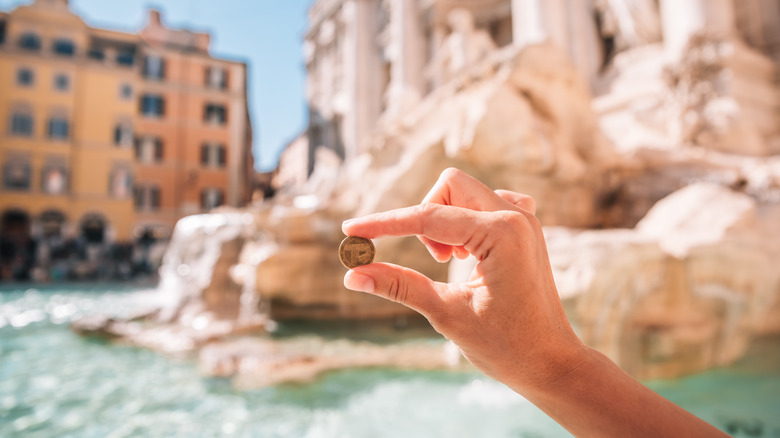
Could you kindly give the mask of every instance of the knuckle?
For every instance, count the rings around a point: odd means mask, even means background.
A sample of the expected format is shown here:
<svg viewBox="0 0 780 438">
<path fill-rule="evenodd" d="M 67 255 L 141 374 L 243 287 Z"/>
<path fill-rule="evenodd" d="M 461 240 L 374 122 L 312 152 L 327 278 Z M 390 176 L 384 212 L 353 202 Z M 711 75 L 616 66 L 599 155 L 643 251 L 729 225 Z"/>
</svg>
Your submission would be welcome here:
<svg viewBox="0 0 780 438">
<path fill-rule="evenodd" d="M 525 211 L 501 211 L 494 218 L 494 228 L 501 232 L 499 234 L 512 234 L 526 236 L 538 235 L 541 231 L 541 226 L 534 215 Z"/>
<path fill-rule="evenodd" d="M 463 173 L 460 169 L 453 167 L 449 167 L 442 172 L 440 178 L 447 181 L 451 181 L 460 178 L 463 174 Z"/>
<path fill-rule="evenodd" d="M 503 231 L 524 231 L 529 227 L 528 219 L 522 212 L 514 211 L 501 211 L 496 216 L 496 226 Z"/>
<path fill-rule="evenodd" d="M 426 224 L 429 223 L 433 216 L 441 207 L 441 205 L 433 203 L 425 203 L 416 205 L 414 214 L 419 218 L 420 223 L 419 227 L 420 229 L 420 234 L 425 235 Z"/>
</svg>

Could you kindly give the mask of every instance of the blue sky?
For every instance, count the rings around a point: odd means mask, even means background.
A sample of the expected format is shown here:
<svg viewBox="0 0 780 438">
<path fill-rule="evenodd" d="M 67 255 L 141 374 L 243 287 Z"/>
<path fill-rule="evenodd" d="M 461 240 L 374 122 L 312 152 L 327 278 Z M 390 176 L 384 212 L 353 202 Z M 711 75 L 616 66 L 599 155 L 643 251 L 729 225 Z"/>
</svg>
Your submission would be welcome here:
<svg viewBox="0 0 780 438">
<path fill-rule="evenodd" d="M 147 0 L 70 0 L 71 7 L 91 26 L 134 32 L 140 29 L 146 23 L 146 10 L 151 6 L 161 10 L 165 24 L 172 27 L 186 27 L 195 30 L 206 30 L 212 34 L 212 53 L 218 56 L 243 59 L 248 62 L 250 71 L 250 91 L 249 100 L 254 132 L 255 168 L 268 171 L 275 166 L 280 149 L 303 129 L 306 118 L 304 89 L 305 73 L 302 58 L 302 36 L 306 26 L 306 16 L 311 0 L 160 0 L 153 2 Z M 0 10 L 7 11 L 18 5 L 31 3 L 33 0 L 0 0 Z"/>
</svg>

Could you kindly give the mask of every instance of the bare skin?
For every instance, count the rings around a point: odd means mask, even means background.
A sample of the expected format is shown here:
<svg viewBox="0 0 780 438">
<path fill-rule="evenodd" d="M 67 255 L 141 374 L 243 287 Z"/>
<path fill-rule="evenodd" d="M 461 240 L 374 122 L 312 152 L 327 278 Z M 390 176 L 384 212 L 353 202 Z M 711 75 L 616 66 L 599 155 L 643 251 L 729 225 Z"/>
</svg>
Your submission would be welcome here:
<svg viewBox="0 0 780 438">
<path fill-rule="evenodd" d="M 455 343 L 470 362 L 488 375 L 505 384 L 532 402 L 576 436 L 611 437 L 710 437 L 727 435 L 643 386 L 603 355 L 585 346 L 573 331 L 563 310 L 553 278 L 542 230 L 535 216 L 535 203 L 531 197 L 508 191 L 493 191 L 475 179 L 456 169 L 447 169 L 420 205 L 385 212 L 345 221 L 342 228 L 345 234 L 370 238 L 417 235 L 437 261 L 446 262 L 453 256 L 462 258 L 472 255 L 479 261 L 467 283 L 457 284 L 435 282 L 416 271 L 392 264 L 376 263 L 355 268 L 347 272 L 344 282 L 348 289 L 370 293 L 401 303 L 424 315 L 438 332 Z"/>
</svg>

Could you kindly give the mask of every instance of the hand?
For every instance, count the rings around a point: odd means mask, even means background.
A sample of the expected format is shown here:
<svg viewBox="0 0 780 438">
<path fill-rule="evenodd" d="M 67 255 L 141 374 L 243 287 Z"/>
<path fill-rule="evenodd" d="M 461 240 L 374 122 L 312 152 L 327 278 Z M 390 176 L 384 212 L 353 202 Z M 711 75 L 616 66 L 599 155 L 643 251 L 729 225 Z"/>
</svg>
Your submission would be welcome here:
<svg viewBox="0 0 780 438">
<path fill-rule="evenodd" d="M 466 284 L 448 284 L 435 282 L 413 270 L 389 264 L 375 263 L 350 270 L 345 277 L 346 288 L 372 293 L 406 305 L 424 315 L 438 332 L 454 342 L 470 362 L 487 374 L 516 388 L 526 390 L 544 386 L 577 365 L 584 347 L 572 330 L 562 308 L 553 279 L 540 224 L 534 216 L 535 204 L 530 197 L 507 191 L 494 192 L 475 179 L 456 169 L 447 169 L 420 205 L 371 215 L 345 222 L 342 229 L 346 234 L 369 238 L 417 235 L 437 261 L 446 262 L 453 255 L 463 258 L 471 254 L 479 261 Z"/>
<path fill-rule="evenodd" d="M 573 332 L 563 311 L 553 279 L 541 227 L 533 214 L 536 205 L 530 197 L 511 192 L 491 190 L 473 178 L 455 169 L 447 169 L 420 205 L 371 215 L 343 222 L 345 234 L 370 237 L 417 235 L 436 259 L 443 262 L 454 256 L 474 255 L 478 262 L 468 281 L 462 285 L 435 282 L 414 270 L 390 264 L 378 263 L 357 267 L 347 272 L 344 281 L 347 288 L 375 294 L 406 305 L 424 315 L 438 332 L 454 342 L 472 364 L 526 397 L 576 436 L 621 436 L 644 437 L 673 436 L 700 437 L 725 436 L 723 433 L 643 386 L 603 355 L 584 346 Z"/>
</svg>

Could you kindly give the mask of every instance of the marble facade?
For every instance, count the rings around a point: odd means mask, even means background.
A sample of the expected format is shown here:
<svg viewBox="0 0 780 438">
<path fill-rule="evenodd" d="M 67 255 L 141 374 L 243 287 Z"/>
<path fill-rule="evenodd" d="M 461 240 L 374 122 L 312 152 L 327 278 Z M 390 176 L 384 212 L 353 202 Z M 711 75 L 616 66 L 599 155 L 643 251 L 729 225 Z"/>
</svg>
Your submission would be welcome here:
<svg viewBox="0 0 780 438">
<path fill-rule="evenodd" d="M 731 77 L 724 92 L 741 108 L 740 125 L 748 124 L 751 132 L 739 134 L 762 138 L 760 146 L 724 146 L 720 149 L 754 148 L 751 154 L 777 153 L 779 98 L 776 91 L 777 66 L 780 61 L 780 3 L 776 0 L 557 0 L 318 0 L 309 11 L 310 26 L 304 37 L 304 54 L 307 71 L 307 100 L 309 104 L 308 153 L 305 160 L 283 160 L 281 172 L 299 174 L 298 181 L 313 173 L 316 149 L 328 148 L 344 160 L 356 157 L 367 148 L 367 140 L 380 124 L 410 111 L 433 91 L 445 85 L 448 79 L 435 72 L 435 65 L 454 33 L 449 18 L 454 9 L 471 12 L 477 31 L 490 36 L 497 50 L 511 46 L 516 49 L 529 45 L 550 41 L 568 54 L 577 69 L 591 86 L 597 112 L 606 117 L 643 97 L 669 93 L 664 77 L 664 68 L 683 59 L 692 37 L 703 35 L 710 39 L 729 41 L 727 69 Z M 620 63 L 635 64 L 638 56 L 641 64 L 652 64 L 647 72 L 623 67 Z"/>
</svg>

